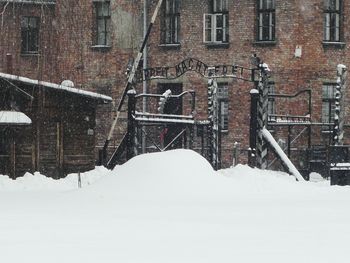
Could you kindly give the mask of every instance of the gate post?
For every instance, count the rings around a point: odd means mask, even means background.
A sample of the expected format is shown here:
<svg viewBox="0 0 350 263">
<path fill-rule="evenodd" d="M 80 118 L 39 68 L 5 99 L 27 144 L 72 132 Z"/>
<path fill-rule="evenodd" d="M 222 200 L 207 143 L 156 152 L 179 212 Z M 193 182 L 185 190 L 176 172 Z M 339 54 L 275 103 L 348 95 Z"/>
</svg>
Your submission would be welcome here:
<svg viewBox="0 0 350 263">
<path fill-rule="evenodd" d="M 209 75 L 208 84 L 208 113 L 209 127 L 208 131 L 209 143 L 209 161 L 212 165 L 215 170 L 218 169 L 219 158 L 218 153 L 219 155 L 218 148 L 218 135 L 219 131 L 218 118 L 218 110 L 217 89 L 217 83 L 215 78 L 212 77 L 215 75 L 215 68 L 208 68 Z"/>
<path fill-rule="evenodd" d="M 218 100 L 217 96 L 216 95 L 216 100 L 218 105 L 217 108 L 217 136 L 216 140 L 217 148 L 217 153 L 216 168 L 217 170 L 221 169 L 222 165 L 222 148 L 221 146 L 222 142 L 222 138 L 221 134 L 222 130 L 222 126 L 223 126 L 221 118 L 223 109 L 222 110 L 221 100 Z"/>
<path fill-rule="evenodd" d="M 339 64 L 337 67 L 337 82 L 335 96 L 335 113 L 334 117 L 333 138 L 332 137 L 333 145 L 343 145 L 344 127 L 344 113 L 345 115 L 344 106 L 344 101 L 345 97 L 344 95 L 346 72 L 347 69 L 345 65 Z"/>
<path fill-rule="evenodd" d="M 258 111 L 258 119 L 257 123 L 258 127 L 256 154 L 257 160 L 257 164 L 258 168 L 262 169 L 266 169 L 268 165 L 267 164 L 267 153 L 268 145 L 261 132 L 263 128 L 267 127 L 268 121 L 268 95 L 269 89 L 268 91 L 269 83 L 268 85 L 269 75 L 268 76 L 269 70 L 268 65 L 264 63 L 259 63 L 259 74 L 258 89 L 259 93 L 258 106 L 257 113 Z"/>
<path fill-rule="evenodd" d="M 211 71 L 209 71 L 208 88 L 208 119 L 209 123 L 207 131 L 208 143 L 209 148 L 208 155 L 208 160 L 212 165 L 213 163 L 213 150 L 212 146 L 213 134 L 213 98 L 214 86 L 213 84 L 214 80 L 213 80 L 211 75 Z"/>
<path fill-rule="evenodd" d="M 131 159 L 135 155 L 134 150 L 135 145 L 134 145 L 136 133 L 135 135 L 135 123 L 133 115 L 135 114 L 136 96 L 136 92 L 133 88 L 127 92 L 128 98 L 128 113 L 127 132 L 127 149 L 126 156 L 127 160 Z"/>
<path fill-rule="evenodd" d="M 256 89 L 252 89 L 250 92 L 251 99 L 250 118 L 250 134 L 249 141 L 248 160 L 248 164 L 251 168 L 256 166 L 256 146 L 258 129 L 257 128 L 257 112 L 259 96 L 259 91 Z"/>
</svg>

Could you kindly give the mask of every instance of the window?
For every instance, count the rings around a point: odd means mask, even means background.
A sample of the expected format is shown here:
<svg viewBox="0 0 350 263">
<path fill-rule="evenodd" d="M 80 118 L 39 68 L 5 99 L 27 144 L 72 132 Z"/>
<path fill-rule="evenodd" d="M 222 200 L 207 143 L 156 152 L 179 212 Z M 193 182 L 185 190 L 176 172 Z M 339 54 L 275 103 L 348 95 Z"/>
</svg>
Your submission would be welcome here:
<svg viewBox="0 0 350 263">
<path fill-rule="evenodd" d="M 269 97 L 268 100 L 268 113 L 269 115 L 274 114 L 276 114 L 275 103 L 275 98 L 273 97 Z M 269 89 L 269 94 L 275 94 L 275 86 L 274 82 L 270 82 L 269 84 L 268 91 Z"/>
<path fill-rule="evenodd" d="M 211 4 L 210 5 L 212 13 L 227 13 L 228 11 L 228 1 L 226 0 L 211 0 Z"/>
<path fill-rule="evenodd" d="M 275 0 L 258 0 L 257 6 L 258 5 L 257 11 L 258 9 L 258 15 L 257 19 L 258 21 L 257 40 L 260 41 L 275 41 Z"/>
<path fill-rule="evenodd" d="M 212 0 L 210 9 L 211 13 L 207 14 L 204 14 L 204 18 L 203 25 L 204 25 L 203 40 L 206 43 L 228 43 L 229 39 L 228 2 L 227 0 Z"/>
<path fill-rule="evenodd" d="M 325 123 L 334 123 L 335 99 L 336 84 L 324 84 L 322 88 L 322 122 Z"/>
<path fill-rule="evenodd" d="M 217 96 L 218 102 L 220 103 L 221 111 L 221 115 L 219 116 L 221 125 L 223 125 L 221 127 L 222 131 L 228 131 L 228 120 L 229 108 L 229 104 L 228 97 L 229 99 L 228 93 L 229 95 L 228 84 L 226 83 L 218 83 Z"/>
<path fill-rule="evenodd" d="M 179 4 L 179 0 L 167 0 L 163 2 L 163 15 L 161 29 L 161 43 L 164 44 L 179 44 L 180 19 Z"/>
<path fill-rule="evenodd" d="M 108 1 L 103 1 L 101 2 L 95 2 L 96 14 L 96 39 L 95 41 L 96 45 L 107 46 L 111 45 L 110 44 L 110 26 L 111 22 L 110 7 L 110 2 Z"/>
<path fill-rule="evenodd" d="M 40 21 L 38 17 L 22 17 L 21 22 L 21 52 L 25 54 L 32 53 L 38 53 L 39 49 L 39 21 Z"/>
<path fill-rule="evenodd" d="M 324 41 L 333 42 L 339 42 L 340 40 L 340 35 L 341 13 L 341 0 L 324 0 Z"/>
</svg>

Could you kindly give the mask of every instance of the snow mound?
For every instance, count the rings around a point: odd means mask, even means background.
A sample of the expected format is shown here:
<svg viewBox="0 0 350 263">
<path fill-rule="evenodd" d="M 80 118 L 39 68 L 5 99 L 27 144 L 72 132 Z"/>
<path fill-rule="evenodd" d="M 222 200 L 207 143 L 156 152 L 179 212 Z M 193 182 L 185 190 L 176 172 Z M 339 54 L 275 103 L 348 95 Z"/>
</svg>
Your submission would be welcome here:
<svg viewBox="0 0 350 263">
<path fill-rule="evenodd" d="M 154 201 L 163 199 L 168 200 L 177 200 L 190 201 L 224 199 L 239 195 L 264 194 L 279 193 L 283 195 L 287 193 L 297 194 L 305 192 L 305 187 L 308 192 L 319 192 L 322 187 L 329 192 L 329 182 L 313 180 L 314 182 L 301 183 L 296 181 L 294 177 L 282 172 L 277 172 L 250 168 L 246 165 L 238 165 L 233 168 L 220 170 L 216 172 L 205 158 L 191 150 L 178 149 L 165 152 L 140 155 L 133 158 L 123 165 L 116 167 L 112 172 L 103 167 L 98 167 L 94 170 L 81 174 L 81 178 L 83 191 L 77 191 L 77 196 L 82 192 L 92 193 L 96 195 L 120 201 L 129 200 L 137 201 L 142 200 Z M 6 176 L 0 176 L 0 191 L 65 191 L 78 189 L 78 174 L 71 174 L 60 180 L 54 180 L 37 172 L 33 174 L 28 173 L 21 177 L 13 180 Z"/>
<path fill-rule="evenodd" d="M 237 194 L 266 193 L 277 192 L 275 193 L 292 192 L 297 193 L 305 188 L 318 189 L 320 185 L 325 186 L 328 182 L 315 184 L 297 182 L 294 177 L 282 172 L 277 172 L 250 168 L 246 165 L 238 165 L 233 168 L 220 170 L 216 172 L 205 158 L 191 150 L 178 149 L 165 152 L 140 155 L 133 158 L 123 165 L 116 167 L 112 172 L 103 167 L 98 167 L 94 170 L 81 174 L 82 188 L 87 192 L 93 192 L 101 196 L 108 196 L 120 200 L 126 199 L 138 200 L 177 199 L 190 200 L 191 198 L 198 199 L 229 197 Z M 65 178 L 58 180 L 52 179 L 37 172 L 33 174 L 27 173 L 22 177 L 13 180 L 6 176 L 0 176 L 0 191 L 64 191 L 78 189 L 78 174 L 70 174 Z"/>
<path fill-rule="evenodd" d="M 23 177 L 20 177 L 14 180 L 5 175 L 0 175 L 0 191 L 60 191 L 73 190 L 78 188 L 78 174 L 75 173 L 67 175 L 67 177 L 59 180 L 55 180 L 51 178 L 36 172 L 33 174 L 27 172 Z M 81 183 L 82 187 L 93 184 L 94 183 L 109 172 L 106 168 L 102 167 L 97 167 L 93 170 L 85 173 L 81 173 Z"/>
<path fill-rule="evenodd" d="M 221 170 L 216 173 L 206 159 L 194 151 L 180 149 L 159 153 L 154 153 L 141 155 L 133 158 L 123 165 L 117 167 L 106 177 L 84 191 L 89 193 L 94 192 L 97 196 L 123 204 L 145 202 L 149 204 L 158 205 L 173 203 L 189 204 L 216 203 L 220 203 L 234 199 L 238 196 L 245 196 L 249 198 L 253 195 L 259 195 L 265 197 L 274 194 L 278 194 L 282 196 L 289 194 L 297 196 L 306 192 L 314 193 L 321 191 L 321 187 L 315 184 L 297 182 L 294 177 L 282 172 L 265 171 L 258 169 L 253 169 L 245 165 L 238 165 L 233 168 Z"/>
<path fill-rule="evenodd" d="M 173 150 L 168 152 L 146 154 L 134 157 L 123 165 L 117 167 L 109 174 L 111 175 L 88 189 L 88 192 L 92 191 L 105 196 L 113 196 L 114 199 L 123 200 L 127 199 L 136 201 L 145 200 L 151 201 L 164 200 L 187 200 L 204 198 L 214 192 L 219 192 L 219 187 L 226 186 L 221 182 L 230 180 L 217 174 L 205 158 L 193 151 L 189 150 Z"/>
</svg>

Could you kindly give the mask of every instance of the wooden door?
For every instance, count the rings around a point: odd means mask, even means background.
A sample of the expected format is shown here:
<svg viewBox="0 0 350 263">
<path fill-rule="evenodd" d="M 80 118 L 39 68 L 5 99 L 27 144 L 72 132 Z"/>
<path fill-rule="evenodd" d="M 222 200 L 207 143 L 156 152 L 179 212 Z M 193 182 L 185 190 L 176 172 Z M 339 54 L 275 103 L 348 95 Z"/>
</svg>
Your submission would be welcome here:
<svg viewBox="0 0 350 263">
<path fill-rule="evenodd" d="M 63 140 L 61 123 L 56 121 L 48 121 L 43 123 L 40 130 L 40 134 L 39 139 L 40 137 L 39 156 L 39 171 L 43 174 L 52 177 L 56 179 L 62 177 L 62 140 Z"/>
</svg>

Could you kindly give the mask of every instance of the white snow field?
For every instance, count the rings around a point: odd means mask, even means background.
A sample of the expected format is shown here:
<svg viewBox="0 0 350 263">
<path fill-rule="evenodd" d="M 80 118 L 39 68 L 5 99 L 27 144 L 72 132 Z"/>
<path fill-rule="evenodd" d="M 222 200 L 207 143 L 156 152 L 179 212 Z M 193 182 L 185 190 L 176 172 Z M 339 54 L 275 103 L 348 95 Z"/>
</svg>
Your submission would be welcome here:
<svg viewBox="0 0 350 263">
<path fill-rule="evenodd" d="M 175 150 L 162 153 L 148 154 L 136 157 L 111 172 L 101 167 L 82 175 L 83 188 L 77 189 L 77 175 L 71 175 L 61 181 L 54 181 L 38 174 L 34 176 L 27 174 L 24 178 L 14 181 L 0 175 L 0 261 L 4 263 L 17 262 L 53 263 L 82 262 L 108 263 L 127 262 L 178 263 L 211 262 L 220 263 L 263 262 L 274 263 L 350 262 L 350 187 L 329 186 L 329 182 L 296 182 L 294 177 L 282 173 L 259 170 L 240 165 L 234 168 L 214 172 L 208 162 L 198 154 L 188 150 Z"/>
</svg>

